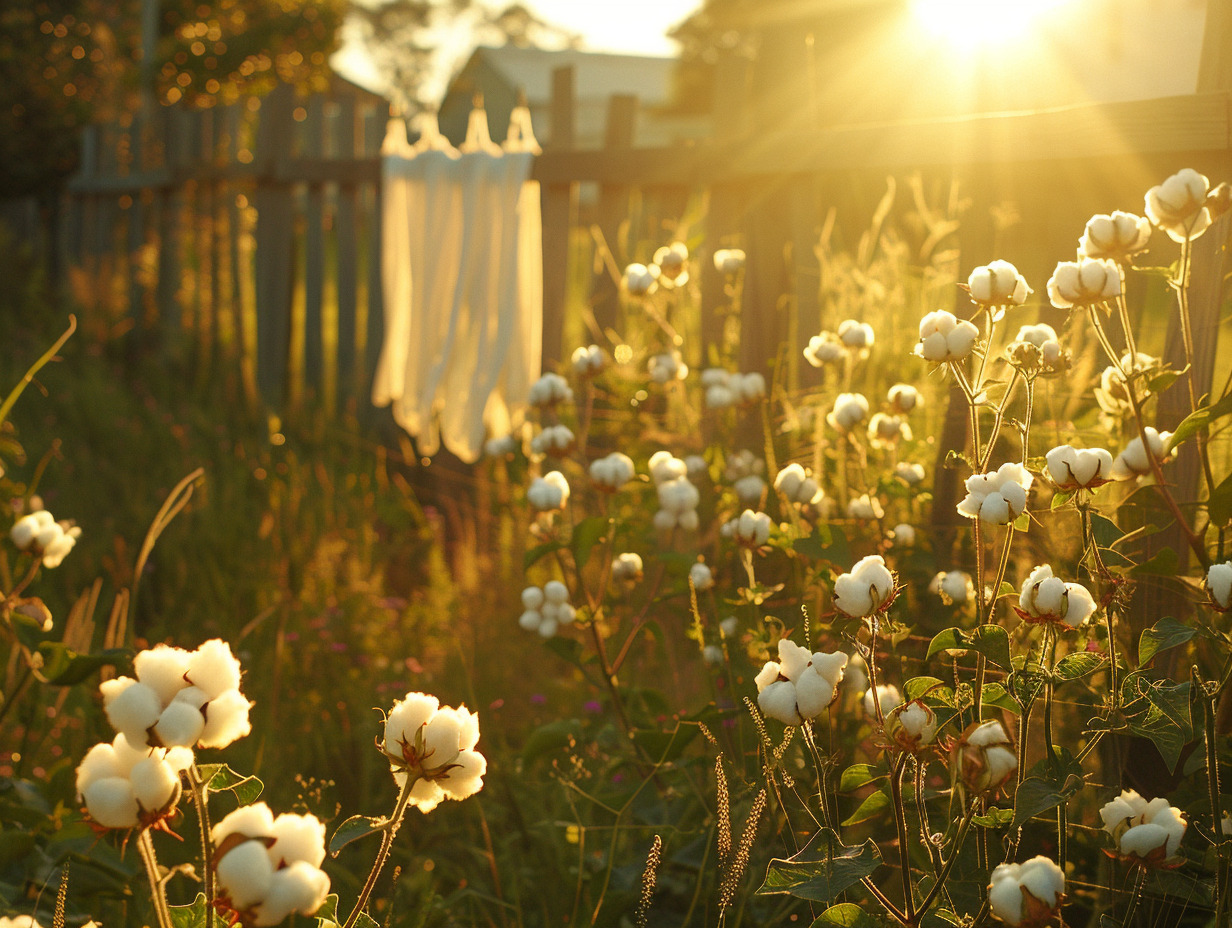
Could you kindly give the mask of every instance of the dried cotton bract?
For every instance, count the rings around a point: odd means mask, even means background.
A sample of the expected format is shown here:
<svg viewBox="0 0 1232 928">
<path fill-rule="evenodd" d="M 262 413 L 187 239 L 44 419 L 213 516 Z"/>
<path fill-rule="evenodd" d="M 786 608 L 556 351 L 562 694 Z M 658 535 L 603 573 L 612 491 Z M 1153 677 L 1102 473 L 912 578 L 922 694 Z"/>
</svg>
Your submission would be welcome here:
<svg viewBox="0 0 1232 928">
<path fill-rule="evenodd" d="M 954 314 L 944 309 L 926 313 L 919 325 L 919 341 L 914 350 L 917 356 L 927 361 L 937 363 L 962 360 L 970 355 L 979 336 L 979 329 L 968 320 L 958 320 Z"/>
<path fill-rule="evenodd" d="M 1033 477 L 1021 464 L 1006 462 L 995 472 L 971 475 L 966 481 L 967 496 L 956 506 L 959 515 L 993 524 L 1009 524 L 1025 511 L 1028 491 L 1032 483 Z"/>
<path fill-rule="evenodd" d="M 1145 209 L 1147 218 L 1177 243 L 1195 240 L 1211 225 L 1211 215 L 1205 204 L 1210 190 L 1209 178 L 1192 169 L 1186 168 L 1171 176 L 1161 184 L 1151 188 L 1145 196 Z"/>
<path fill-rule="evenodd" d="M 486 758 L 475 749 L 479 736 L 478 716 L 464 708 L 441 707 L 436 697 L 421 693 L 408 693 L 403 699 L 396 702 L 387 717 L 382 745 L 399 786 L 403 786 L 408 775 L 417 780 L 410 793 L 410 802 L 426 814 L 447 798 L 461 801 L 482 789 L 482 778 L 486 772 Z"/>
<path fill-rule="evenodd" d="M 105 828 L 127 829 L 147 826 L 174 811 L 181 794 L 180 772 L 193 764 L 193 752 L 183 747 L 168 749 L 136 746 L 121 732 L 109 743 L 96 744 L 84 757 L 76 772 L 76 791 L 92 821 Z"/>
<path fill-rule="evenodd" d="M 844 652 L 812 653 L 788 639 L 780 639 L 778 646 L 779 660 L 767 662 L 755 678 L 758 691 L 758 704 L 764 714 L 787 725 L 797 725 L 820 716 L 833 701 L 848 659 Z"/>
<path fill-rule="evenodd" d="M 221 894 L 247 925 L 267 926 L 279 924 L 293 913 L 312 915 L 323 904 L 330 887 L 329 877 L 319 868 L 325 856 L 325 826 L 314 816 L 283 813 L 275 819 L 265 802 L 238 808 L 218 822 L 211 831 L 211 839 L 215 847 L 215 869 Z"/>
<path fill-rule="evenodd" d="M 1041 565 L 1034 568 L 1023 584 L 1017 610 L 1020 617 L 1028 623 L 1054 623 L 1075 628 L 1086 621 L 1097 609 L 1091 593 L 1081 584 L 1063 581 L 1053 575 L 1050 565 Z"/>
<path fill-rule="evenodd" d="M 1065 880 L 1064 872 L 1055 862 L 1043 856 L 1037 856 L 1021 864 L 1007 863 L 998 865 L 992 872 L 988 895 L 989 906 L 996 917 L 1013 928 L 1040 928 L 1054 920 L 1064 898 Z"/>
<path fill-rule="evenodd" d="M 139 653 L 134 660 L 135 678 L 119 677 L 99 684 L 106 714 L 112 726 L 135 746 L 223 748 L 250 732 L 249 711 L 251 704 L 240 692 L 240 666 L 227 643 L 218 638 L 206 642 L 193 652 L 163 645 Z"/>
<path fill-rule="evenodd" d="M 1133 862 L 1146 865 L 1158 865 L 1175 856 L 1187 827 L 1184 814 L 1162 797 L 1148 801 L 1131 789 L 1123 792 L 1104 806 L 1100 813 L 1104 828 L 1112 837 L 1119 855 Z"/>
</svg>

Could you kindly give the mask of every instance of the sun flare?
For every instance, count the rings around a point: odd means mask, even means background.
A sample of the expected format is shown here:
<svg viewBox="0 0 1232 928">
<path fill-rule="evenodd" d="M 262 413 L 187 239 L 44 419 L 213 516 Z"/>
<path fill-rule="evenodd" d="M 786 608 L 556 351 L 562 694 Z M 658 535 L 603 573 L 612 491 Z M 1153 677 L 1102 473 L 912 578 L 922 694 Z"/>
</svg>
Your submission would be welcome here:
<svg viewBox="0 0 1232 928">
<path fill-rule="evenodd" d="M 1028 30 L 1048 12 L 1073 0 L 912 0 L 911 7 L 917 21 L 926 32 L 960 46 L 985 46 L 992 42 L 1016 39 Z"/>
</svg>

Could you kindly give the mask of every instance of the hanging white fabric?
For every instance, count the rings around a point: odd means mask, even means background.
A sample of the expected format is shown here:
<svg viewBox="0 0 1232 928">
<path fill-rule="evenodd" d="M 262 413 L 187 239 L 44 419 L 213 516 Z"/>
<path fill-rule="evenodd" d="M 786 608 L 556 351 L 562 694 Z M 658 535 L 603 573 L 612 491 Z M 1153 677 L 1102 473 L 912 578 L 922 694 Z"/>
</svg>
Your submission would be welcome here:
<svg viewBox="0 0 1232 928">
<path fill-rule="evenodd" d="M 541 244 L 538 185 L 528 180 L 534 153 L 538 151 L 525 107 L 515 108 L 505 149 L 492 143 L 483 109 L 472 111 L 465 144 L 455 151 L 440 136 L 434 118 L 423 127 L 420 142 L 412 148 L 393 130 L 383 146 L 383 229 L 382 278 L 386 303 L 386 332 L 373 389 L 374 405 L 392 404 L 395 419 L 416 441 L 421 454 L 434 455 L 442 444 L 465 462 L 479 458 L 486 434 L 506 434 L 525 412 L 529 390 L 541 367 L 542 307 Z"/>
</svg>

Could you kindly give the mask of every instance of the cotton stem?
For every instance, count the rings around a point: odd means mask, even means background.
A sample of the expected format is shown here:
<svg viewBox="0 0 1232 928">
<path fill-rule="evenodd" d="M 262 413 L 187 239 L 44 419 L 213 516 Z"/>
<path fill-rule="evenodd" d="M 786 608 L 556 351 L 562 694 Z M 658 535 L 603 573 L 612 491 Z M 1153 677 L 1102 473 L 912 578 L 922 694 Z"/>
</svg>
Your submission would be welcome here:
<svg viewBox="0 0 1232 928">
<path fill-rule="evenodd" d="M 371 869 L 354 907 L 344 923 L 343 928 L 353 928 L 364 909 L 387 860 L 398 830 L 405 816 L 412 792 L 420 777 L 407 771 L 405 780 L 396 802 L 393 814 L 382 826 L 381 844 Z"/>
</svg>

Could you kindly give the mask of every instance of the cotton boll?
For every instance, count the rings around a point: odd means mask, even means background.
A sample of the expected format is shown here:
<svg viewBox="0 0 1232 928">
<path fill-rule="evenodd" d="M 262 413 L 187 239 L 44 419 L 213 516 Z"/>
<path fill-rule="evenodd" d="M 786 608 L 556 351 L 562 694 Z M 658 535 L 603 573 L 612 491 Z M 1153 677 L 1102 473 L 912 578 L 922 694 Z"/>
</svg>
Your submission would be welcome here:
<svg viewBox="0 0 1232 928">
<path fill-rule="evenodd" d="M 143 809 L 148 812 L 161 812 L 178 799 L 181 789 L 179 777 L 162 758 L 150 756 L 135 764 L 130 774 L 134 797 Z"/>
<path fill-rule="evenodd" d="M 1232 609 L 1232 561 L 1212 565 L 1207 572 L 1205 583 L 1210 603 L 1218 609 L 1225 611 Z"/>
<path fill-rule="evenodd" d="M 330 881 L 327 875 L 317 867 L 303 861 L 296 861 L 287 867 L 272 874 L 268 891 L 263 900 L 254 910 L 255 924 L 259 926 L 270 926 L 280 924 L 292 913 L 313 914 L 323 905 L 330 888 Z"/>
<path fill-rule="evenodd" d="M 739 624 L 737 617 L 733 616 L 728 616 L 721 621 L 719 625 L 721 633 L 724 638 L 732 638 L 738 632 Z"/>
<path fill-rule="evenodd" d="M 914 350 L 915 354 L 924 360 L 936 363 L 962 360 L 969 356 L 979 336 L 979 329 L 968 320 L 958 320 L 954 314 L 946 310 L 937 310 L 926 314 L 919 324 L 919 341 Z"/>
<path fill-rule="evenodd" d="M 319 867 L 324 860 L 326 831 L 323 823 L 313 815 L 283 813 L 274 819 L 271 832 L 276 842 L 267 850 L 271 861 L 276 867 L 280 861 L 297 861 L 306 862 L 314 867 Z"/>
<path fill-rule="evenodd" d="M 862 559 L 847 573 L 841 574 L 836 580 L 834 590 L 834 605 L 839 610 L 854 617 L 863 617 L 875 614 L 890 600 L 895 588 L 894 574 L 886 567 L 884 559 L 878 555 L 871 555 Z"/>
<path fill-rule="evenodd" d="M 733 487 L 741 504 L 752 505 L 759 503 L 766 488 L 766 483 L 759 475 L 751 474 L 740 478 L 734 482 Z"/>
<path fill-rule="evenodd" d="M 233 833 L 249 838 L 264 838 L 273 836 L 274 817 L 267 804 L 262 801 L 237 808 L 214 825 L 210 834 L 211 840 L 215 846 L 219 846 Z"/>
<path fill-rule="evenodd" d="M 696 591 L 701 592 L 711 589 L 714 585 L 713 575 L 709 567 L 703 563 L 695 563 L 690 567 L 689 576 L 693 586 Z"/>
<path fill-rule="evenodd" d="M 240 910 L 248 909 L 264 900 L 269 893 L 274 869 L 267 855 L 264 842 L 256 840 L 247 840 L 233 847 L 216 860 L 215 869 L 221 891 L 227 896 L 233 908 Z"/>
<path fill-rule="evenodd" d="M 972 300 L 980 304 L 992 306 L 1022 305 L 1031 292 L 1024 278 L 1012 263 L 1002 260 L 996 260 L 987 265 L 975 268 L 968 279 L 968 286 Z"/>
<path fill-rule="evenodd" d="M 482 779 L 486 772 L 486 758 L 476 751 L 467 749 L 460 752 L 454 762 L 457 766 L 452 769 L 448 778 L 440 781 L 441 788 L 448 797 L 455 800 L 465 799 L 482 789 Z"/>
<path fill-rule="evenodd" d="M 874 702 L 874 698 L 880 704 L 881 714 L 885 716 L 901 703 L 901 694 L 895 686 L 888 684 L 880 684 L 876 687 L 875 696 L 872 688 L 866 690 L 863 703 L 866 716 L 873 719 L 876 715 L 877 706 Z"/>
<path fill-rule="evenodd" d="M 716 269 L 721 273 L 729 275 L 735 275 L 745 267 L 746 255 L 742 249 L 719 249 L 714 252 L 713 259 Z"/>
<path fill-rule="evenodd" d="M 560 581 L 552 580 L 544 585 L 544 595 L 547 602 L 555 604 L 563 604 L 569 602 L 569 591 L 567 586 Z"/>
<path fill-rule="evenodd" d="M 171 704 L 163 711 L 154 727 L 154 734 L 163 746 L 190 746 L 195 743 L 205 728 L 206 720 L 197 708 L 184 701 L 173 700 Z"/>
<path fill-rule="evenodd" d="M 91 781 L 80 793 L 89 815 L 96 823 L 105 828 L 121 829 L 136 828 L 139 823 L 139 808 L 132 781 L 126 777 L 108 777 Z"/>
<path fill-rule="evenodd" d="M 1087 222 L 1079 242 L 1079 253 L 1090 258 L 1105 258 L 1123 260 L 1148 248 L 1151 231 L 1150 221 L 1146 218 L 1122 211 L 1115 211 L 1111 214 L 1097 214 Z"/>
<path fill-rule="evenodd" d="M 545 600 L 545 596 L 543 590 L 535 586 L 523 589 L 521 596 L 521 600 L 524 608 L 528 610 L 537 610 L 542 606 Z"/>
<path fill-rule="evenodd" d="M 205 711 L 206 724 L 198 740 L 199 747 L 208 748 L 222 748 L 251 733 L 251 724 L 249 718 L 249 711 L 252 705 L 238 690 L 229 690 L 210 702 Z"/>
<path fill-rule="evenodd" d="M 121 689 L 117 687 L 110 690 L 116 694 L 107 702 L 108 691 L 104 691 L 105 705 L 105 713 L 114 730 L 125 734 L 132 740 L 139 743 L 145 743 L 148 730 L 156 724 L 161 716 L 163 707 L 156 691 L 143 683 L 134 682 Z"/>
<path fill-rule="evenodd" d="M 1122 291 L 1122 276 L 1120 266 L 1114 261 L 1098 259 L 1081 259 L 1076 262 L 1059 262 L 1047 283 L 1047 290 L 1051 303 L 1058 308 L 1068 308 L 1103 303 L 1116 298 Z"/>
<path fill-rule="evenodd" d="M 915 486 L 920 484 L 924 480 L 926 475 L 923 466 L 917 463 L 911 462 L 900 462 L 895 468 L 895 476 L 909 486 Z"/>
<path fill-rule="evenodd" d="M 779 663 L 777 672 L 791 681 L 795 682 L 809 665 L 811 655 L 808 649 L 796 644 L 789 639 L 783 637 L 778 644 Z"/>
<path fill-rule="evenodd" d="M 527 631 L 537 631 L 542 620 L 542 616 L 538 610 L 525 610 L 519 618 L 519 624 L 521 628 Z"/>
<path fill-rule="evenodd" d="M 234 656 L 228 643 L 220 639 L 212 639 L 203 644 L 188 656 L 187 661 L 186 676 L 191 683 L 206 692 L 211 700 L 225 691 L 239 689 L 241 677 L 240 663 Z"/>
<path fill-rule="evenodd" d="M 1166 232 L 1170 238 L 1179 243 L 1196 239 L 1211 225 L 1210 212 L 1205 205 L 1210 189 L 1209 178 L 1191 169 L 1185 168 L 1149 190 L 1145 198 L 1145 211 L 1148 219 Z"/>
<path fill-rule="evenodd" d="M 1160 432 L 1148 426 L 1145 431 L 1148 444 L 1144 445 L 1141 436 L 1132 439 L 1114 461 L 1110 473 L 1111 478 L 1115 480 L 1126 480 L 1148 475 L 1152 473 L 1150 459 L 1154 457 L 1161 465 L 1176 455 L 1176 448 L 1166 455 L 1164 449 L 1171 436 L 1171 432 Z"/>
<path fill-rule="evenodd" d="M 829 332 L 823 332 L 818 335 L 811 337 L 807 347 L 803 351 L 804 357 L 814 368 L 819 368 L 827 364 L 834 363 L 846 356 L 847 351 L 846 347 L 836 334 Z"/>
<path fill-rule="evenodd" d="M 1062 445 L 1049 450 L 1046 455 L 1046 464 L 1049 476 L 1056 485 L 1062 489 L 1094 488 L 1110 480 L 1113 462 L 1112 454 L 1103 448 L 1077 449 L 1069 445 Z"/>
<path fill-rule="evenodd" d="M 135 675 L 140 682 L 154 691 L 164 706 L 171 701 L 176 692 L 190 684 L 185 678 L 189 665 L 190 653 L 182 649 L 158 644 L 155 648 L 139 652 L 134 660 Z"/>
<path fill-rule="evenodd" d="M 704 646 L 702 653 L 703 660 L 707 665 L 716 666 L 724 663 L 725 659 L 723 648 L 718 645 L 710 644 Z"/>
<path fill-rule="evenodd" d="M 416 735 L 439 708 L 439 700 L 434 696 L 421 693 L 408 693 L 404 699 L 396 701 L 386 719 L 384 749 L 386 753 L 396 756 L 402 756 L 402 741 L 413 747 Z"/>
<path fill-rule="evenodd" d="M 839 324 L 837 333 L 840 341 L 848 348 L 858 350 L 871 348 L 875 341 L 875 334 L 871 325 L 852 319 L 846 319 Z"/>
<path fill-rule="evenodd" d="M 900 523 L 891 530 L 890 535 L 893 544 L 896 548 L 913 547 L 916 541 L 916 532 L 913 526 L 907 523 Z"/>
<path fill-rule="evenodd" d="M 758 706 L 767 717 L 775 719 L 787 725 L 796 726 L 802 724 L 803 720 L 797 710 L 795 685 L 788 681 L 778 681 L 770 684 L 758 693 Z"/>
<path fill-rule="evenodd" d="M 869 405 L 867 400 L 862 394 L 854 393 L 843 393 L 837 397 L 831 412 L 827 415 L 827 420 L 832 427 L 844 432 L 850 431 L 867 419 L 869 412 Z"/>
</svg>

